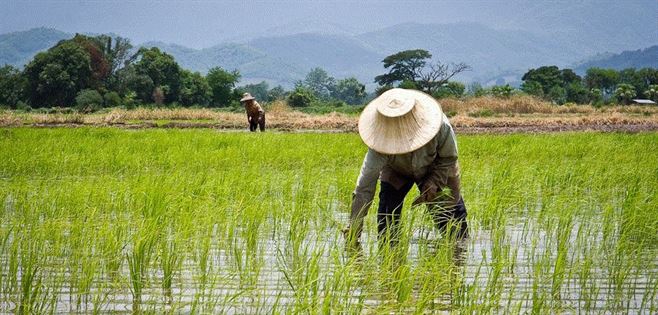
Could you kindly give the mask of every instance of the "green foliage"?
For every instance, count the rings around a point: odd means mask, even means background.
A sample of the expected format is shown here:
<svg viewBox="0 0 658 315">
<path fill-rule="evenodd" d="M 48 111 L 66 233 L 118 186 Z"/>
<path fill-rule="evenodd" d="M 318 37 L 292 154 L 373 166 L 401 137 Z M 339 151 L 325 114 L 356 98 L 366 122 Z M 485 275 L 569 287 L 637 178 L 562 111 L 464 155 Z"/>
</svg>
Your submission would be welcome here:
<svg viewBox="0 0 658 315">
<path fill-rule="evenodd" d="M 375 77 L 375 82 L 382 86 L 394 85 L 399 82 L 407 81 L 414 82 L 420 78 L 420 71 L 426 66 L 427 62 L 432 56 L 428 51 L 420 49 L 413 50 L 406 50 L 388 56 L 382 60 L 385 69 L 389 69 L 388 73 L 381 75 Z"/>
<path fill-rule="evenodd" d="M 239 94 L 236 100 L 236 95 L 233 91 L 241 76 L 239 72 L 236 70 L 229 72 L 219 67 L 215 67 L 210 69 L 206 77 L 208 83 L 212 94 L 212 106 L 227 106 L 231 104 L 231 102 L 239 100 Z"/>
<path fill-rule="evenodd" d="M 622 83 L 621 85 L 620 83 L 614 93 L 615 98 L 620 102 L 624 104 L 630 104 L 631 100 L 636 97 L 636 92 L 635 87 L 629 84 L 626 84 Z"/>
<path fill-rule="evenodd" d="M 610 95 L 615 87 L 619 82 L 619 73 L 612 69 L 591 68 L 587 70 L 586 75 L 584 79 L 587 88 L 592 89 L 594 88 L 599 89 L 603 92 L 604 97 Z"/>
<path fill-rule="evenodd" d="M 433 95 L 455 75 L 464 71 L 470 70 L 470 67 L 464 63 L 452 64 L 446 64 L 439 62 L 428 64 L 432 56 L 428 51 L 419 49 L 407 50 L 388 56 L 383 60 L 384 66 L 390 72 L 375 77 L 375 81 L 380 85 L 380 92 L 399 83 L 398 87 L 403 88 L 420 90 L 428 94 Z"/>
<path fill-rule="evenodd" d="M 525 82 L 537 82 L 541 86 L 543 95 L 548 95 L 550 90 L 557 86 L 561 86 L 565 83 L 562 78 L 562 73 L 557 66 L 543 66 L 536 69 L 531 69 L 523 75 L 522 80 Z"/>
<path fill-rule="evenodd" d="M 212 96 L 209 85 L 207 82 L 205 77 L 198 72 L 193 73 L 186 70 L 181 70 L 181 88 L 179 101 L 184 106 L 193 106 L 191 105 L 207 106 L 211 100 Z"/>
<path fill-rule="evenodd" d="M 314 94 L 310 89 L 305 87 L 301 85 L 297 85 L 293 91 L 288 95 L 288 102 L 289 106 L 294 107 L 306 107 L 310 105 L 316 98 Z"/>
<path fill-rule="evenodd" d="M 587 104 L 590 100 L 590 93 L 587 89 L 582 83 L 578 81 L 579 82 L 574 82 L 566 86 L 566 101 L 569 102 L 579 104 Z"/>
<path fill-rule="evenodd" d="M 108 92 L 103 95 L 104 103 L 105 107 L 116 107 L 121 105 L 122 103 L 122 99 L 120 95 L 116 92 L 112 91 Z"/>
<path fill-rule="evenodd" d="M 140 48 L 135 57 L 138 61 L 134 65 L 136 74 L 148 77 L 152 82 L 154 88 L 159 87 L 163 93 L 164 97 L 163 102 L 171 102 L 178 101 L 179 97 L 181 82 L 181 69 L 172 56 L 162 51 L 155 47 L 150 48 Z M 141 91 L 141 95 L 147 95 L 146 91 Z M 152 98 L 153 102 L 156 100 Z"/>
<path fill-rule="evenodd" d="M 86 50 L 76 43 L 72 41 L 63 41 L 47 51 L 37 54 L 33 60 L 26 66 L 24 72 L 27 82 L 26 92 L 30 103 L 33 107 L 42 107 L 65 106 L 74 103 L 77 92 L 90 86 L 92 78 L 91 60 Z"/>
<path fill-rule="evenodd" d="M 147 75 L 138 73 L 134 65 L 131 65 L 119 71 L 118 76 L 120 78 L 121 90 L 119 91 L 127 95 L 132 92 L 135 97 L 134 99 L 138 100 L 142 103 L 152 103 L 152 94 L 155 87 L 153 80 Z"/>
<path fill-rule="evenodd" d="M 494 97 L 503 98 L 510 98 L 514 92 L 514 88 L 512 87 L 508 84 L 504 85 L 500 85 L 494 86 L 491 88 L 491 92 Z"/>
<path fill-rule="evenodd" d="M 647 90 L 645 92 L 644 90 L 644 95 L 648 98 L 656 102 L 658 102 L 658 84 L 651 84 L 653 85 L 649 85 Z"/>
<path fill-rule="evenodd" d="M 522 78 L 524 81 L 520 89 L 531 95 L 546 99 L 558 104 L 563 104 L 566 102 L 584 104 L 589 102 L 589 93 L 587 88 L 582 83 L 583 79 L 570 69 L 564 69 L 560 70 L 557 66 L 544 66 L 537 69 L 530 69 Z"/>
<path fill-rule="evenodd" d="M 548 93 L 547 97 L 548 96 L 550 100 L 551 100 L 555 103 L 561 105 L 565 103 L 566 103 L 566 90 L 560 86 L 554 86 Z"/>
<path fill-rule="evenodd" d="M 479 82 L 474 82 L 470 84 L 468 89 L 468 93 L 473 96 L 478 97 L 484 96 L 489 94 L 490 92 L 489 90 L 483 87 L 482 86 Z"/>
<path fill-rule="evenodd" d="M 463 96 L 465 92 L 466 88 L 463 83 L 454 81 L 450 81 L 438 89 L 433 95 L 436 98 L 456 97 L 458 98 Z"/>
<path fill-rule="evenodd" d="M 17 68 L 9 65 L 6 65 L 0 68 L 0 106 L 5 105 L 9 106 L 11 108 L 16 108 L 18 104 L 22 101 L 26 82 L 25 78 Z"/>
<path fill-rule="evenodd" d="M 598 106 L 599 106 L 603 105 L 604 101 L 602 91 L 599 89 L 594 88 L 589 91 L 589 96 L 591 101 L 593 105 Z"/>
<path fill-rule="evenodd" d="M 79 92 L 75 99 L 78 110 L 85 112 L 90 112 L 95 111 L 101 108 L 104 102 L 103 98 L 99 92 L 93 89 L 86 89 Z"/>
<path fill-rule="evenodd" d="M 658 143 L 657 133 L 568 133 L 489 135 L 459 135 L 462 193 L 467 203 L 472 237 L 460 242 L 439 236 L 425 208 L 406 204 L 401 210 L 399 251 L 377 245 L 377 216 L 373 208 L 366 217 L 362 252 L 355 258 L 345 252 L 343 236 L 337 231 L 347 223 L 347 210 L 366 148 L 357 134 L 267 133 L 257 136 L 240 133 L 221 133 L 211 129 L 125 130 L 118 128 L 13 128 L 0 130 L 0 173 L 6 178 L 0 186 L 0 223 L 1 296 L 12 303 L 0 303 L 0 313 L 26 311 L 43 314 L 64 311 L 110 313 L 118 309 L 140 313 L 189 313 L 195 303 L 198 313 L 446 313 L 486 314 L 493 313 L 653 313 L 656 307 L 654 286 L 658 214 L 656 170 Z M 406 200 L 411 201 L 419 193 L 413 188 Z"/>
<path fill-rule="evenodd" d="M 542 98 L 544 98 L 544 94 L 542 84 L 536 81 L 524 81 L 521 86 L 521 90 L 530 95 L 536 96 Z"/>
<path fill-rule="evenodd" d="M 352 77 L 338 80 L 335 86 L 334 92 L 332 95 L 334 98 L 344 102 L 350 105 L 358 105 L 362 104 L 365 99 L 367 95 L 365 89 L 365 85 L 361 84 L 356 78 Z"/>
<path fill-rule="evenodd" d="M 248 84 L 240 88 L 242 90 L 249 93 L 253 96 L 258 100 L 261 100 L 267 102 L 271 101 L 274 99 L 270 99 L 269 90 L 269 86 L 267 82 L 266 81 L 262 81 L 262 82 L 255 84 Z"/>
<path fill-rule="evenodd" d="M 286 92 L 282 86 L 278 85 L 268 91 L 268 95 L 267 99 L 270 101 L 279 100 L 283 100 L 286 96 Z"/>
<path fill-rule="evenodd" d="M 334 91 L 336 86 L 336 81 L 334 77 L 329 76 L 327 72 L 322 68 L 316 67 L 310 71 L 304 79 L 303 84 L 314 94 L 316 98 L 323 100 L 328 100 L 332 95 Z"/>
</svg>

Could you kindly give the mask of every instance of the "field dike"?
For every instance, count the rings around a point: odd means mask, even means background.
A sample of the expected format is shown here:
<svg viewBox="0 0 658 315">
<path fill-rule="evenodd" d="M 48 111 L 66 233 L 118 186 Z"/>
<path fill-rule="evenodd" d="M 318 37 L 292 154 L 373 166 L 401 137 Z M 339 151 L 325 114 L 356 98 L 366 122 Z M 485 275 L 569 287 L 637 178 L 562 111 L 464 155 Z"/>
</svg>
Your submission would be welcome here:
<svg viewBox="0 0 658 315">
<path fill-rule="evenodd" d="M 466 134 L 491 133 L 560 132 L 567 131 L 611 131 L 634 132 L 658 130 L 658 106 L 614 106 L 598 108 L 588 105 L 555 105 L 524 96 L 516 96 L 509 99 L 500 99 L 487 97 L 464 99 L 447 99 L 441 100 L 443 111 L 448 115 L 457 132 Z M 0 111 L 0 127 L 30 126 L 35 127 L 78 127 L 85 126 L 114 127 L 132 129 L 157 128 L 175 128 L 179 129 L 200 128 L 208 128 L 232 131 L 244 131 L 249 129 L 245 114 L 211 109 L 193 109 L 139 108 L 134 110 L 110 109 L 99 113 L 83 114 L 64 109 L 52 109 L 48 113 L 30 112 Z M 310 114 L 291 109 L 281 101 L 265 105 L 267 125 L 268 129 L 283 132 L 357 132 L 358 115 L 335 112 L 327 114 Z"/>
<path fill-rule="evenodd" d="M 154 129 L 82 128 L 0 128 L 0 238 L 0 313 L 266 313 L 534 313 L 657 313 L 658 305 L 658 133 L 586 133 L 483 135 L 458 135 L 463 188 L 471 236 L 462 242 L 436 232 L 425 209 L 404 204 L 399 247 L 377 246 L 375 206 L 366 218 L 362 251 L 346 252 L 342 235 L 355 182 L 366 149 L 356 134 L 228 133 L 205 129 Z M 407 200 L 418 195 L 414 188 Z"/>
</svg>

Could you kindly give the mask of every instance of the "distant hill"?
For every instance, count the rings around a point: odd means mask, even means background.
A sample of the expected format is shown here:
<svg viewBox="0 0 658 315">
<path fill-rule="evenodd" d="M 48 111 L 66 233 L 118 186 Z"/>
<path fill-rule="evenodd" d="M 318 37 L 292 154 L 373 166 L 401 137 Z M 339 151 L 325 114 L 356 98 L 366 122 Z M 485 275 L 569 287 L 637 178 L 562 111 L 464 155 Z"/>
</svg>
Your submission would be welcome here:
<svg viewBox="0 0 658 315">
<path fill-rule="evenodd" d="M 592 67 L 609 68 L 620 70 L 627 68 L 646 68 L 644 67 L 658 68 L 658 44 L 644 49 L 623 52 L 618 54 L 612 54 L 608 53 L 599 55 L 591 58 L 591 59 L 576 66 L 575 71 L 581 74 L 585 73 L 587 69 Z"/>
<path fill-rule="evenodd" d="M 73 35 L 53 29 L 47 28 L 36 28 L 30 30 L 0 34 L 0 66 L 8 64 L 20 67 L 24 65 L 31 60 L 35 54 L 51 47 L 61 40 L 73 37 Z"/>
</svg>

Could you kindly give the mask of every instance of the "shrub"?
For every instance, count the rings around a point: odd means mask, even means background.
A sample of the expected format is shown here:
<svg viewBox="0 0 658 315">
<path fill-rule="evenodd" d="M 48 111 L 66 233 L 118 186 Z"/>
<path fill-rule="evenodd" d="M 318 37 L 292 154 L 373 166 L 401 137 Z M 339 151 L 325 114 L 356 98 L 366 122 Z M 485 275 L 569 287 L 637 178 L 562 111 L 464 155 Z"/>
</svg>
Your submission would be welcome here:
<svg viewBox="0 0 658 315">
<path fill-rule="evenodd" d="M 84 112 L 92 112 L 97 110 L 101 108 L 103 103 L 103 98 L 99 92 L 93 89 L 86 89 L 79 92 L 75 98 L 77 109 Z"/>
<path fill-rule="evenodd" d="M 310 105 L 315 99 L 313 92 L 307 88 L 301 86 L 297 86 L 291 93 L 288 97 L 288 102 L 289 106 L 294 107 L 306 107 Z"/>
<path fill-rule="evenodd" d="M 491 88 L 491 92 L 494 97 L 503 98 L 510 98 L 514 91 L 514 88 L 512 87 L 508 84 L 504 85 L 498 85 Z"/>
<path fill-rule="evenodd" d="M 121 105 L 122 101 L 122 100 L 118 93 L 114 92 L 109 92 L 104 95 L 104 103 L 106 107 L 115 107 Z"/>
</svg>

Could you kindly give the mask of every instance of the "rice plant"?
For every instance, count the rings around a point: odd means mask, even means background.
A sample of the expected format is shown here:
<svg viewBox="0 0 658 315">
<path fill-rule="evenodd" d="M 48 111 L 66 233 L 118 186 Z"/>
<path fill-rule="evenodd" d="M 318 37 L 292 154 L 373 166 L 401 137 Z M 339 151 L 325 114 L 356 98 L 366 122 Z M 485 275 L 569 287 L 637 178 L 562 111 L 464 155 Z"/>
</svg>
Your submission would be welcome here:
<svg viewBox="0 0 658 315">
<path fill-rule="evenodd" d="M 469 212 L 470 238 L 460 241 L 437 232 L 425 207 L 404 205 L 397 245 L 381 243 L 376 233 L 375 205 L 366 219 L 361 251 L 346 253 L 341 229 L 347 222 L 351 195 L 365 149 L 356 134 L 231 133 L 203 130 L 82 128 L 60 129 L 9 128 L 0 132 L 0 313 L 107 312 L 200 313 L 535 313 L 655 313 L 658 309 L 658 237 L 658 134 L 578 133 L 459 136 L 463 192 Z M 409 201 L 418 194 L 412 190 Z"/>
</svg>

